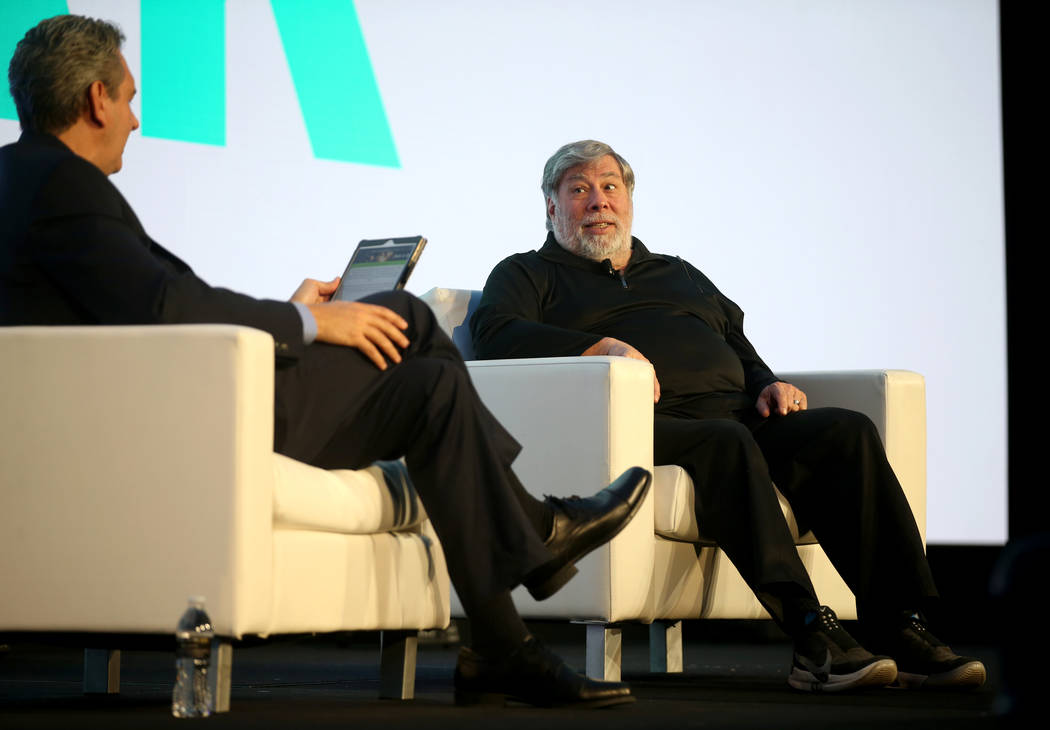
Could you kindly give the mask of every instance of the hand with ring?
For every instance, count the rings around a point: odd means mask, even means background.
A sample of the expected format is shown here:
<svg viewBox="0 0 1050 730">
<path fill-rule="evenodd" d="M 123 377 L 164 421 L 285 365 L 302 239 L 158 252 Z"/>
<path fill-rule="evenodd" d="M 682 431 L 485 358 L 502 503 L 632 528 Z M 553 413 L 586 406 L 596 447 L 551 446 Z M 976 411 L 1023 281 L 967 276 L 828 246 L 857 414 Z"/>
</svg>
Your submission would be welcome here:
<svg viewBox="0 0 1050 730">
<path fill-rule="evenodd" d="M 807 399 L 805 393 L 790 383 L 778 381 L 767 386 L 760 393 L 755 405 L 756 409 L 764 419 L 772 414 L 786 415 L 792 412 L 807 410 Z"/>
</svg>

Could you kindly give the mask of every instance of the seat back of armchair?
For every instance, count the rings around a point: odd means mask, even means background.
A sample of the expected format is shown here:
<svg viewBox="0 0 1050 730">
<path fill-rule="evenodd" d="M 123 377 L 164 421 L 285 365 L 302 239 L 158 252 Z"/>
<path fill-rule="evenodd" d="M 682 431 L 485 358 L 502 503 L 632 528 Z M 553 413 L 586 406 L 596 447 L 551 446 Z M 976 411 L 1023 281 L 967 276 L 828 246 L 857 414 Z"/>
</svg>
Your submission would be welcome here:
<svg viewBox="0 0 1050 730">
<path fill-rule="evenodd" d="M 480 302 L 482 292 L 478 290 L 453 289 L 436 287 L 423 294 L 421 299 L 431 307 L 444 331 L 449 335 L 459 350 L 464 360 L 474 360 L 475 356 L 470 329 L 470 319 Z"/>
</svg>

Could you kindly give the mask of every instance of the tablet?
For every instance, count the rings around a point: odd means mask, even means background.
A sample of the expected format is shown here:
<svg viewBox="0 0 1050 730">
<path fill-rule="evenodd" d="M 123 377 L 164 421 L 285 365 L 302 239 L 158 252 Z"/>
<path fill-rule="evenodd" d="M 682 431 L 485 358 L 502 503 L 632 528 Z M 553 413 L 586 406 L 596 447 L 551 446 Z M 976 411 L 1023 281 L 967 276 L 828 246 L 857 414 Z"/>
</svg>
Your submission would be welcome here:
<svg viewBox="0 0 1050 730">
<path fill-rule="evenodd" d="M 426 239 L 421 236 L 360 241 L 342 276 L 340 284 L 333 296 L 333 300 L 353 301 L 377 292 L 403 288 L 417 261 L 426 243 Z"/>
</svg>

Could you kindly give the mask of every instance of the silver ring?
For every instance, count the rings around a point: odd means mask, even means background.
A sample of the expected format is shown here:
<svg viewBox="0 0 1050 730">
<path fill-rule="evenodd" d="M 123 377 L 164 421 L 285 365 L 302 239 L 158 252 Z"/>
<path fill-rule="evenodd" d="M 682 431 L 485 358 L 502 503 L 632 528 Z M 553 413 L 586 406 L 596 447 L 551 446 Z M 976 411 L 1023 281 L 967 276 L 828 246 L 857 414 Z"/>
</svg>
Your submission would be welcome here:
<svg viewBox="0 0 1050 730">
<path fill-rule="evenodd" d="M 797 405 L 801 405 L 801 401 L 796 399 L 794 400 L 793 401 L 794 405 L 799 406 Z"/>
</svg>

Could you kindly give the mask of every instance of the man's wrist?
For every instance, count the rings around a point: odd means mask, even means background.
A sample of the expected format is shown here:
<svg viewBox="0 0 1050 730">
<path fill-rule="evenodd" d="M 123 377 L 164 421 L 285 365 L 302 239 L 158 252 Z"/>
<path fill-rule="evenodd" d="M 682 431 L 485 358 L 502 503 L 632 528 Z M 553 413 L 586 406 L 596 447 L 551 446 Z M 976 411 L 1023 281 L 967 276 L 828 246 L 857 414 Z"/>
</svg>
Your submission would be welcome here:
<svg viewBox="0 0 1050 730">
<path fill-rule="evenodd" d="M 318 332 L 317 321 L 307 305 L 303 303 L 294 301 L 290 303 L 296 308 L 301 318 L 303 327 L 303 341 L 304 345 L 309 345 L 316 339 Z"/>
</svg>

